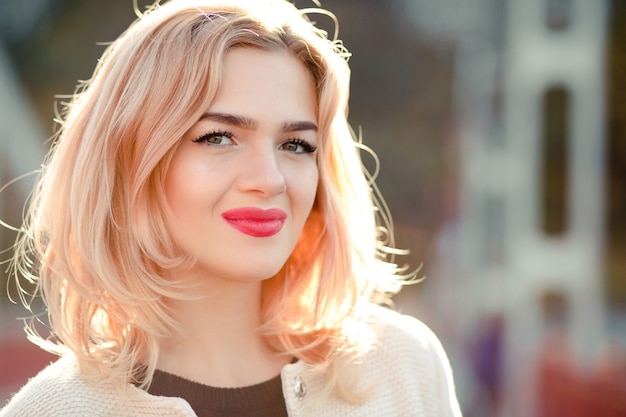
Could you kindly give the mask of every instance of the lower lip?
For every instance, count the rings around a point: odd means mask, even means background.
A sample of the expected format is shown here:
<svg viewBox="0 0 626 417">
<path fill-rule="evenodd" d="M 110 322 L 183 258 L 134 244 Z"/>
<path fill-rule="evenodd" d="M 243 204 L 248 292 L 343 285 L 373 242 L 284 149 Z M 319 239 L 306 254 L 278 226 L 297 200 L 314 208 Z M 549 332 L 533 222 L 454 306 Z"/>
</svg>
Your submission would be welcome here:
<svg viewBox="0 0 626 417">
<path fill-rule="evenodd" d="M 237 230 L 247 235 L 254 237 L 270 237 L 275 235 L 281 231 L 284 225 L 286 217 L 286 213 L 279 209 L 272 209 L 266 210 L 254 208 L 243 208 L 239 209 L 235 209 L 222 213 L 222 216 L 228 224 Z"/>
</svg>

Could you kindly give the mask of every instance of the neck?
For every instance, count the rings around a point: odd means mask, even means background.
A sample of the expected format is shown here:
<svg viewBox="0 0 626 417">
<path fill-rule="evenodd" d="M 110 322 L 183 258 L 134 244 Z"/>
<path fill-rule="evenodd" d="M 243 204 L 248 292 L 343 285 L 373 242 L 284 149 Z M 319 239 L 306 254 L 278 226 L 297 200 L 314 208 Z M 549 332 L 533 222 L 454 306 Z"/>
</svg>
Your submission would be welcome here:
<svg viewBox="0 0 626 417">
<path fill-rule="evenodd" d="M 182 330 L 182 336 L 165 340 L 160 345 L 159 361 L 157 367 L 162 370 L 203 384 L 219 387 L 238 387 L 251 385 L 266 381 L 277 375 L 290 358 L 279 354 L 270 349 L 258 332 L 260 315 L 261 282 L 240 282 L 226 281 L 217 285 L 205 286 L 200 290 L 201 298 L 192 300 L 179 300 L 174 302 L 173 308 Z"/>
</svg>

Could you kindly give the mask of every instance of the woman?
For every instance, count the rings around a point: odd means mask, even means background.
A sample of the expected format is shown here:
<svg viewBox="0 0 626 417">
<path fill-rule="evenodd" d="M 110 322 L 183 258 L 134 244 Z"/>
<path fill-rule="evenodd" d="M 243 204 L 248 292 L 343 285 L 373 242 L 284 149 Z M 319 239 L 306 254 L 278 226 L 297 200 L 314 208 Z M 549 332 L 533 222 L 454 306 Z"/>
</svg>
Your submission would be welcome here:
<svg viewBox="0 0 626 417">
<path fill-rule="evenodd" d="M 349 76 L 346 50 L 307 20 L 304 13 L 283 0 L 174 0 L 151 8 L 106 50 L 93 76 L 73 98 L 36 190 L 27 224 L 17 246 L 16 271 L 37 282 L 48 309 L 53 339 L 34 338 L 41 346 L 62 356 L 19 391 L 0 414 L 4 416 L 55 415 L 314 416 L 460 416 L 448 362 L 437 338 L 419 321 L 378 306 L 399 290 L 405 279 L 390 259 L 393 252 L 376 220 L 389 218 L 373 204 L 372 185 L 362 171 L 355 140 L 346 119 Z M 37 271 L 29 269 L 35 259 Z"/>
</svg>

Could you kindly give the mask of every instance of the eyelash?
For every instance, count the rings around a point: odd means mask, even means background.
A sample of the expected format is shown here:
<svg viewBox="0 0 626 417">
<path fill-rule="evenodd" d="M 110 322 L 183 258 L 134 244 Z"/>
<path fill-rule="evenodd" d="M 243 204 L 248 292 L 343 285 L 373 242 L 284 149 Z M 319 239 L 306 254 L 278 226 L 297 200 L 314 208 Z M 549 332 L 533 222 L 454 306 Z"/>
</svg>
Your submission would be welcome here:
<svg viewBox="0 0 626 417">
<path fill-rule="evenodd" d="M 196 143 L 205 142 L 210 145 L 214 145 L 207 141 L 209 140 L 207 139 L 223 136 L 229 139 L 232 139 L 234 135 L 230 132 L 226 131 L 213 131 L 208 133 L 207 133 L 200 136 L 192 141 Z"/>
<path fill-rule="evenodd" d="M 208 143 L 208 139 L 223 136 L 231 140 L 234 136 L 231 132 L 225 131 L 214 131 L 202 135 L 193 140 L 193 142 L 198 143 L 205 142 L 210 145 L 216 145 L 209 142 Z M 317 151 L 317 148 L 318 147 L 303 139 L 298 138 L 294 138 L 286 141 L 282 144 L 291 144 L 300 145 L 304 149 L 304 153 L 313 153 Z"/>
<path fill-rule="evenodd" d="M 305 152 L 310 154 L 316 152 L 317 148 L 318 147 L 305 140 L 297 138 L 293 138 L 284 143 L 287 143 L 294 144 L 302 146 Z"/>
</svg>

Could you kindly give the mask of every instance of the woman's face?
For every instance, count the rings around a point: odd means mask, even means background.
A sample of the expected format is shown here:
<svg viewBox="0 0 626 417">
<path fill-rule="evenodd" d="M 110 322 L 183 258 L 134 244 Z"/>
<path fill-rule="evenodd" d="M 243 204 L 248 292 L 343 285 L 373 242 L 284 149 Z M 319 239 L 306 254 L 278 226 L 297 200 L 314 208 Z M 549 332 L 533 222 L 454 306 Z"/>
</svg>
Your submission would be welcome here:
<svg viewBox="0 0 626 417">
<path fill-rule="evenodd" d="M 226 53 L 223 70 L 223 83 L 214 102 L 184 136 L 174 155 L 165 180 L 166 197 L 173 213 L 169 226 L 175 241 L 186 254 L 197 257 L 197 262 L 188 274 L 201 279 L 211 278 L 247 281 L 257 281 L 271 277 L 278 272 L 292 252 L 315 199 L 318 182 L 318 170 L 316 161 L 317 133 L 317 106 L 313 80 L 303 64 L 287 52 L 236 48 Z"/>
</svg>

